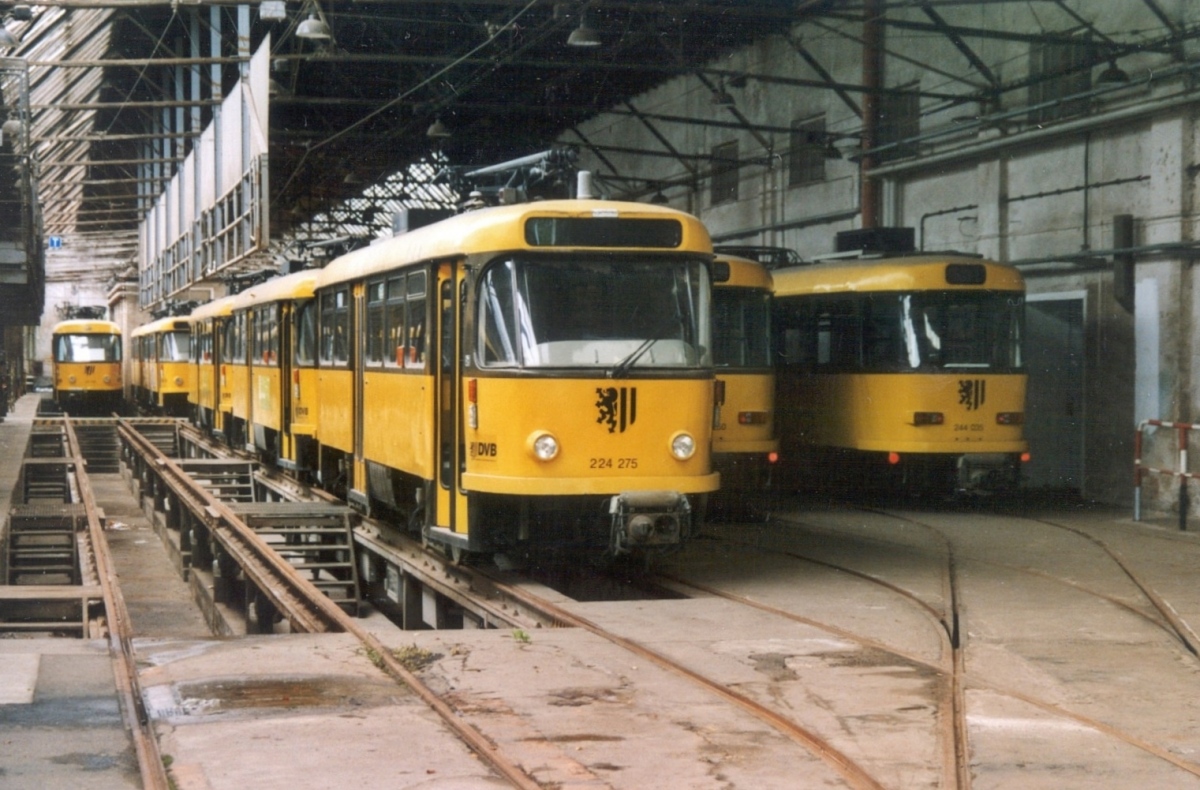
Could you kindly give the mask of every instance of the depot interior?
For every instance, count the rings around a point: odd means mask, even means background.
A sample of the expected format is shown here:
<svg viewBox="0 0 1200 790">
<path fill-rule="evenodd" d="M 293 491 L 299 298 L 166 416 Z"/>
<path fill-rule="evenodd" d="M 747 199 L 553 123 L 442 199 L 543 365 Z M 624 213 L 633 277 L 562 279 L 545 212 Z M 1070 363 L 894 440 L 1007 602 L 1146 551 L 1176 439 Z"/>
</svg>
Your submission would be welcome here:
<svg viewBox="0 0 1200 790">
<path fill-rule="evenodd" d="M 49 326 L 69 316 L 104 315 L 127 330 L 185 304 L 207 301 L 248 278 L 318 266 L 341 253 L 468 206 L 575 195 L 578 171 L 590 171 L 599 197 L 671 205 L 699 216 L 717 243 L 789 247 L 807 261 L 831 252 L 839 230 L 911 227 L 917 249 L 974 253 L 1017 267 L 1027 280 L 1028 462 L 1023 484 L 1117 504 L 1132 501 L 1134 452 L 1143 420 L 1195 421 L 1200 381 L 1192 372 L 1200 325 L 1192 262 L 1200 251 L 1196 181 L 1200 168 L 1200 5 L 1179 0 L 721 0 L 673 3 L 629 0 L 262 0 L 250 4 L 63 0 L 40 5 L 1 4 L 0 309 L 10 398 L 43 385 L 49 370 Z M 1170 465 L 1176 445 L 1158 450 Z"/>
</svg>

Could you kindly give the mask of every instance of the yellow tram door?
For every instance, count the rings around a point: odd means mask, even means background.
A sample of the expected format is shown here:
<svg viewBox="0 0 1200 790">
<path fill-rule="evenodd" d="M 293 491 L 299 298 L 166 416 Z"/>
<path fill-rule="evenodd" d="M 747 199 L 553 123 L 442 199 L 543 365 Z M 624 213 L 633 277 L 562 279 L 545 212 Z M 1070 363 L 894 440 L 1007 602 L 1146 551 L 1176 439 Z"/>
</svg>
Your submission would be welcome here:
<svg viewBox="0 0 1200 790">
<path fill-rule="evenodd" d="M 278 305 L 275 315 L 277 336 L 277 359 L 279 379 L 279 390 L 276 394 L 278 405 L 279 424 L 278 449 L 280 459 L 296 460 L 292 444 L 291 427 L 293 419 L 293 366 L 294 356 L 292 324 L 294 302 L 284 301 Z"/>
<path fill-rule="evenodd" d="M 364 409 L 365 366 L 366 286 L 361 280 L 352 286 L 349 334 L 350 365 L 353 372 L 352 379 L 351 423 L 354 427 L 353 445 L 354 449 L 351 474 L 348 486 L 348 497 L 366 507 L 369 501 L 366 467 L 364 456 L 364 441 L 365 423 L 369 418 Z"/>
<path fill-rule="evenodd" d="M 459 319 L 463 284 L 463 267 L 451 262 L 439 264 L 437 272 L 438 306 L 436 312 L 438 348 L 435 363 L 435 386 L 438 394 L 436 428 L 437 478 L 435 507 L 430 523 L 465 536 L 468 528 L 466 500 L 459 483 L 462 465 L 462 427 L 460 401 L 462 342 Z"/>
</svg>

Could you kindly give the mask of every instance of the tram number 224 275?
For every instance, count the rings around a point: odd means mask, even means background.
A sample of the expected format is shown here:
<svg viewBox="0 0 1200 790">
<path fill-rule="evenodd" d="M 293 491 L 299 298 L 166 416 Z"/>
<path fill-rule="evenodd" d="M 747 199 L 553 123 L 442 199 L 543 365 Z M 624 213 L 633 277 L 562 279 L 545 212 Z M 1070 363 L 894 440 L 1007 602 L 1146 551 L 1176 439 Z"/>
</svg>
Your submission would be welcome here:
<svg viewBox="0 0 1200 790">
<path fill-rule="evenodd" d="M 589 460 L 589 468 L 594 469 L 626 469 L 631 470 L 638 468 L 638 462 L 637 458 L 606 458 L 594 457 Z"/>
</svg>

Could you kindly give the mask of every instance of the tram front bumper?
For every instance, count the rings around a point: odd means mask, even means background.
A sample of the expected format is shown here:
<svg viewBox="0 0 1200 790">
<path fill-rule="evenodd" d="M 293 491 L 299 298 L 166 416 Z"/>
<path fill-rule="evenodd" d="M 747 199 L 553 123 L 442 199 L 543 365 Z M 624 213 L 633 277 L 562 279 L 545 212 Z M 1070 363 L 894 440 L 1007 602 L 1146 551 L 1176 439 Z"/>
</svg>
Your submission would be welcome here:
<svg viewBox="0 0 1200 790">
<path fill-rule="evenodd" d="M 638 549 L 678 546 L 691 530 L 691 506 L 686 496 L 676 491 L 636 491 L 622 493 L 612 497 L 609 504 L 609 511 L 612 517 L 610 548 L 614 555 L 626 554 Z"/>
</svg>

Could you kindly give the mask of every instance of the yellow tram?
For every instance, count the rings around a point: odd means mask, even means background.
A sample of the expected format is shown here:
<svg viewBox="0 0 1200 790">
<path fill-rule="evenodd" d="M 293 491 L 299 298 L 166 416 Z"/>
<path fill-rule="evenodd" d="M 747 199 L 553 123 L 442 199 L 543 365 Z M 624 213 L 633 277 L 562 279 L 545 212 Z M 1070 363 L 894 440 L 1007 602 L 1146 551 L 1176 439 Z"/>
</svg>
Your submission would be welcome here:
<svg viewBox="0 0 1200 790">
<path fill-rule="evenodd" d="M 266 461 L 293 472 L 307 474 L 315 471 L 317 455 L 317 430 L 316 309 L 314 294 L 318 271 L 307 270 L 269 280 L 249 288 L 238 295 L 233 306 L 232 320 L 244 327 L 246 370 L 231 378 L 235 385 L 244 381 L 249 390 L 245 398 L 233 397 L 231 411 L 251 449 Z"/>
<path fill-rule="evenodd" d="M 132 365 L 131 393 L 134 401 L 141 408 L 171 416 L 189 416 L 189 396 L 193 389 L 194 368 L 191 351 L 191 320 L 186 317 L 166 317 L 141 326 L 130 333 L 130 354 Z"/>
<path fill-rule="evenodd" d="M 390 511 L 451 553 L 509 551 L 543 545 L 601 547 L 614 554 L 675 547 L 694 529 L 689 495 L 704 495 L 717 489 L 720 477 L 710 467 L 714 390 L 711 344 L 710 239 L 702 224 L 690 215 L 655 205 L 563 199 L 485 209 L 463 214 L 342 256 L 321 271 L 316 291 L 319 316 L 318 391 L 322 483 L 362 506 Z"/>
<path fill-rule="evenodd" d="M 760 262 L 718 251 L 714 266 L 713 321 L 713 356 L 717 379 L 717 399 L 713 435 L 713 462 L 722 479 L 720 494 L 709 503 L 730 514 L 746 512 L 757 494 L 765 492 L 770 486 L 772 468 L 778 459 L 779 443 L 775 429 L 775 376 L 771 356 L 770 322 L 772 290 L 772 275 Z"/>
<path fill-rule="evenodd" d="M 995 490 L 1015 486 L 1028 449 L 1023 433 L 1026 375 L 1022 353 L 1025 284 L 1017 269 L 980 258 L 955 254 L 916 254 L 897 257 L 836 260 L 774 271 L 774 328 L 778 382 L 778 411 L 784 459 L 802 461 L 816 479 L 871 486 L 883 483 L 912 490 Z"/>
<path fill-rule="evenodd" d="M 194 423 L 207 432 L 224 436 L 232 417 L 232 393 L 226 363 L 222 362 L 223 337 L 237 296 L 224 296 L 199 306 L 192 311 L 189 317 L 192 331 L 193 383 L 189 398 Z"/>
<path fill-rule="evenodd" d="M 98 320 L 68 320 L 57 323 L 52 330 L 53 397 L 62 409 L 70 414 L 99 416 L 122 411 L 124 397 L 122 373 L 122 339 L 120 327 L 113 322 Z"/>
</svg>

